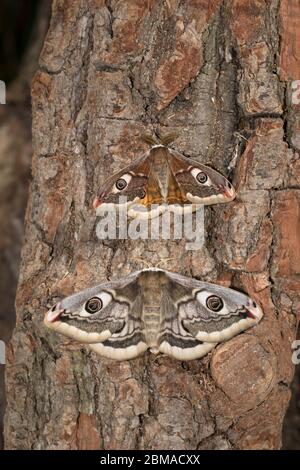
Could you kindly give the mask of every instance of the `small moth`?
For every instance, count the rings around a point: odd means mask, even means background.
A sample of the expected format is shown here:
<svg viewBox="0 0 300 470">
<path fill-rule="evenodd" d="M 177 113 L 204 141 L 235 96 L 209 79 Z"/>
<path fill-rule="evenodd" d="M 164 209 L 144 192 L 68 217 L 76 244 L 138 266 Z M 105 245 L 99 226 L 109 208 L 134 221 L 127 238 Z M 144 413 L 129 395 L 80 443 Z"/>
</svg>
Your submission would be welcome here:
<svg viewBox="0 0 300 470">
<path fill-rule="evenodd" d="M 102 186 L 93 202 L 93 206 L 98 214 L 103 210 L 108 210 L 113 207 L 127 209 L 129 217 L 150 219 L 159 215 L 166 209 L 177 212 L 194 212 L 199 205 L 209 205 L 219 203 L 225 203 L 233 200 L 236 194 L 232 185 L 225 177 L 215 170 L 205 165 L 199 163 L 166 146 L 170 141 L 167 136 L 162 143 L 153 145 L 148 152 L 140 157 L 130 165 L 115 174 Z M 119 200 L 122 195 L 127 202 L 121 204 Z"/>
<path fill-rule="evenodd" d="M 150 268 L 135 272 L 128 276 L 111 282 L 106 282 L 65 298 L 46 313 L 44 322 L 47 327 L 83 343 L 87 343 L 90 349 L 102 356 L 118 360 L 131 359 L 143 353 L 148 349 L 154 354 L 162 353 L 179 360 L 189 360 L 202 357 L 214 348 L 216 344 L 227 340 L 259 322 L 264 314 L 256 302 L 243 293 L 217 285 L 204 282 L 156 268 Z"/>
</svg>

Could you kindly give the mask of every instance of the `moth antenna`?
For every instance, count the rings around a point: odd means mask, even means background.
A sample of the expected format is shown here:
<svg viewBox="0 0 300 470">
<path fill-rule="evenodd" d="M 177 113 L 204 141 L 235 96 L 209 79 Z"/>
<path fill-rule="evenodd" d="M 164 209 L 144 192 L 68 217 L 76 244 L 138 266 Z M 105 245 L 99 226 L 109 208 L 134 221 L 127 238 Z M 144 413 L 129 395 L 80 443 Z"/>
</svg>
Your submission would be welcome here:
<svg viewBox="0 0 300 470">
<path fill-rule="evenodd" d="M 143 141 L 151 145 L 155 145 L 159 144 L 159 141 L 154 137 L 148 134 L 144 134 L 141 136 Z"/>
<path fill-rule="evenodd" d="M 168 134 L 160 138 L 161 144 L 166 146 L 174 141 L 178 137 L 178 133 L 173 133 L 175 132 Z"/>
</svg>

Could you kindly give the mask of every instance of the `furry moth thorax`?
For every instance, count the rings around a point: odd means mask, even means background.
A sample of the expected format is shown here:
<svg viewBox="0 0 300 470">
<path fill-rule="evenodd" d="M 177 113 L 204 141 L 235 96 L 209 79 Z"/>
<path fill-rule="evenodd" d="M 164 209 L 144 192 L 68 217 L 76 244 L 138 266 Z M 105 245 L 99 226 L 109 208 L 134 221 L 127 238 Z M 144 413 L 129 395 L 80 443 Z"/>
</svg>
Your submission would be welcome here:
<svg viewBox="0 0 300 470">
<path fill-rule="evenodd" d="M 125 205 L 128 209 L 128 215 L 137 218 L 152 218 L 157 216 L 157 210 L 151 210 L 151 205 L 164 205 L 171 209 L 176 206 L 176 212 L 190 210 L 191 212 L 196 209 L 195 205 L 208 205 L 232 201 L 235 197 L 235 190 L 229 181 L 217 171 L 192 159 L 188 158 L 176 151 L 161 144 L 155 144 L 147 153 L 136 159 L 133 163 L 112 176 L 107 181 L 99 190 L 97 195 L 92 204 L 98 213 L 113 206 L 120 208 L 120 197 L 126 198 Z M 134 209 L 138 204 L 144 211 Z"/>
<path fill-rule="evenodd" d="M 64 299 L 47 312 L 44 321 L 47 327 L 87 345 L 99 355 L 118 360 L 124 360 L 134 358 L 149 349 L 154 354 L 163 353 L 180 360 L 188 360 L 202 357 L 214 348 L 217 343 L 228 340 L 237 334 L 258 323 L 263 315 L 261 309 L 253 300 L 243 293 L 217 285 L 204 282 L 159 269 L 146 269 L 136 272 L 127 277 L 104 283 L 75 294 Z"/>
</svg>

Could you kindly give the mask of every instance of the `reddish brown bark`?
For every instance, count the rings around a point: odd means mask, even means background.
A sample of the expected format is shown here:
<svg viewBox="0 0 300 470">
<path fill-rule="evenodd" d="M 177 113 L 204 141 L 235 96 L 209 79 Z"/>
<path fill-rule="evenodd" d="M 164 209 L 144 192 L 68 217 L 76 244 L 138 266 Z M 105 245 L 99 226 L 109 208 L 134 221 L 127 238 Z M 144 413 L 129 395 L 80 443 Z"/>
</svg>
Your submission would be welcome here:
<svg viewBox="0 0 300 470">
<path fill-rule="evenodd" d="M 290 395 L 289 387 L 293 374 L 291 343 L 296 336 L 299 264 L 299 160 L 296 152 L 297 126 L 292 126 L 297 110 L 291 102 L 291 86 L 278 71 L 279 42 L 280 36 L 290 34 L 281 25 L 284 5 L 275 0 L 219 1 L 143 1 L 57 0 L 53 3 L 52 20 L 32 89 L 33 102 L 34 176 L 26 221 L 26 238 L 17 300 L 18 322 L 9 353 L 8 376 L 9 401 L 6 419 L 6 448 L 88 448 L 202 449 L 206 448 L 275 449 L 280 447 L 282 421 Z M 254 329 L 223 344 L 202 360 L 183 363 L 164 357 L 156 358 L 149 353 L 132 361 L 119 363 L 97 357 L 76 343 L 45 330 L 42 316 L 55 297 L 61 297 L 110 277 L 127 274 L 140 266 L 137 259 L 141 257 L 155 265 L 163 258 L 170 258 L 167 269 L 243 289 L 260 302 L 265 312 L 264 320 Z M 140 135 L 155 130 L 180 133 L 175 145 L 178 149 L 232 176 L 239 193 L 237 199 L 225 207 L 217 206 L 206 210 L 206 244 L 203 250 L 187 253 L 183 242 L 149 241 L 99 242 L 94 234 L 95 216 L 89 205 L 101 181 L 140 154 L 146 147 Z"/>
</svg>

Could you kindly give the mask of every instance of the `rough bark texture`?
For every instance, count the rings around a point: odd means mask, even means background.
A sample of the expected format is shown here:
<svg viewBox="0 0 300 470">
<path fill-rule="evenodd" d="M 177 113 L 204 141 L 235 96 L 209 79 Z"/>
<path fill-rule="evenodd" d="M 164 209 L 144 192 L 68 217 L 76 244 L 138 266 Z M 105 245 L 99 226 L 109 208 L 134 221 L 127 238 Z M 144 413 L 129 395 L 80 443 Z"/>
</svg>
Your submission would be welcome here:
<svg viewBox="0 0 300 470">
<path fill-rule="evenodd" d="M 30 90 L 32 79 L 38 65 L 38 60 L 46 32 L 49 24 L 50 0 L 42 0 L 36 13 L 35 23 L 30 36 L 26 51 L 19 66 L 19 73 L 15 79 L 7 88 L 6 105 L 0 107 L 0 218 L 1 222 L 0 241 L 0 340 L 9 342 L 15 321 L 15 297 L 18 279 L 21 247 L 23 239 L 23 222 L 27 201 L 32 152 L 31 135 Z M 5 403 L 4 384 L 4 366 L 0 364 L 0 450 L 3 446 L 2 427 Z M 12 55 L 10 55 L 11 67 L 16 66 Z M 1 19 L 6 18 L 10 27 L 15 23 L 9 22 L 4 14 Z M 2 14 L 6 13 L 4 4 L 4 12 L 0 9 Z M 11 49 L 8 54 L 12 54 Z"/>
<path fill-rule="evenodd" d="M 291 358 L 291 343 L 296 334 L 300 266 L 299 233 L 300 167 L 298 154 L 299 130 L 299 105 L 293 104 L 291 81 L 300 78 L 299 67 L 292 51 L 296 25 L 291 19 L 300 14 L 298 1 L 257 0 L 209 1 L 150 0 L 146 1 L 54 0 L 52 19 L 40 60 L 40 68 L 33 81 L 33 180 L 26 220 L 26 237 L 17 300 L 17 326 L 9 351 L 7 378 L 9 397 L 6 418 L 6 447 L 22 449 L 163 449 L 258 449 L 278 449 L 281 445 L 282 422 L 290 395 L 289 387 L 294 370 Z M 147 354 L 135 360 L 118 363 L 100 358 L 76 343 L 45 330 L 43 320 L 44 312 L 56 299 L 106 279 L 126 274 L 140 267 L 137 257 L 156 265 L 163 258 L 170 258 L 167 268 L 187 275 L 244 289 L 262 305 L 266 317 L 256 328 L 225 343 L 202 360 L 182 362 Z M 237 199 L 228 205 L 205 208 L 206 244 L 202 251 L 186 252 L 184 241 L 109 241 L 101 244 L 95 235 L 96 217 L 90 207 L 91 200 L 101 182 L 114 171 L 129 163 L 146 148 L 140 135 L 154 130 L 180 133 L 175 145 L 181 151 L 215 167 L 232 178 L 239 193 Z"/>
</svg>

